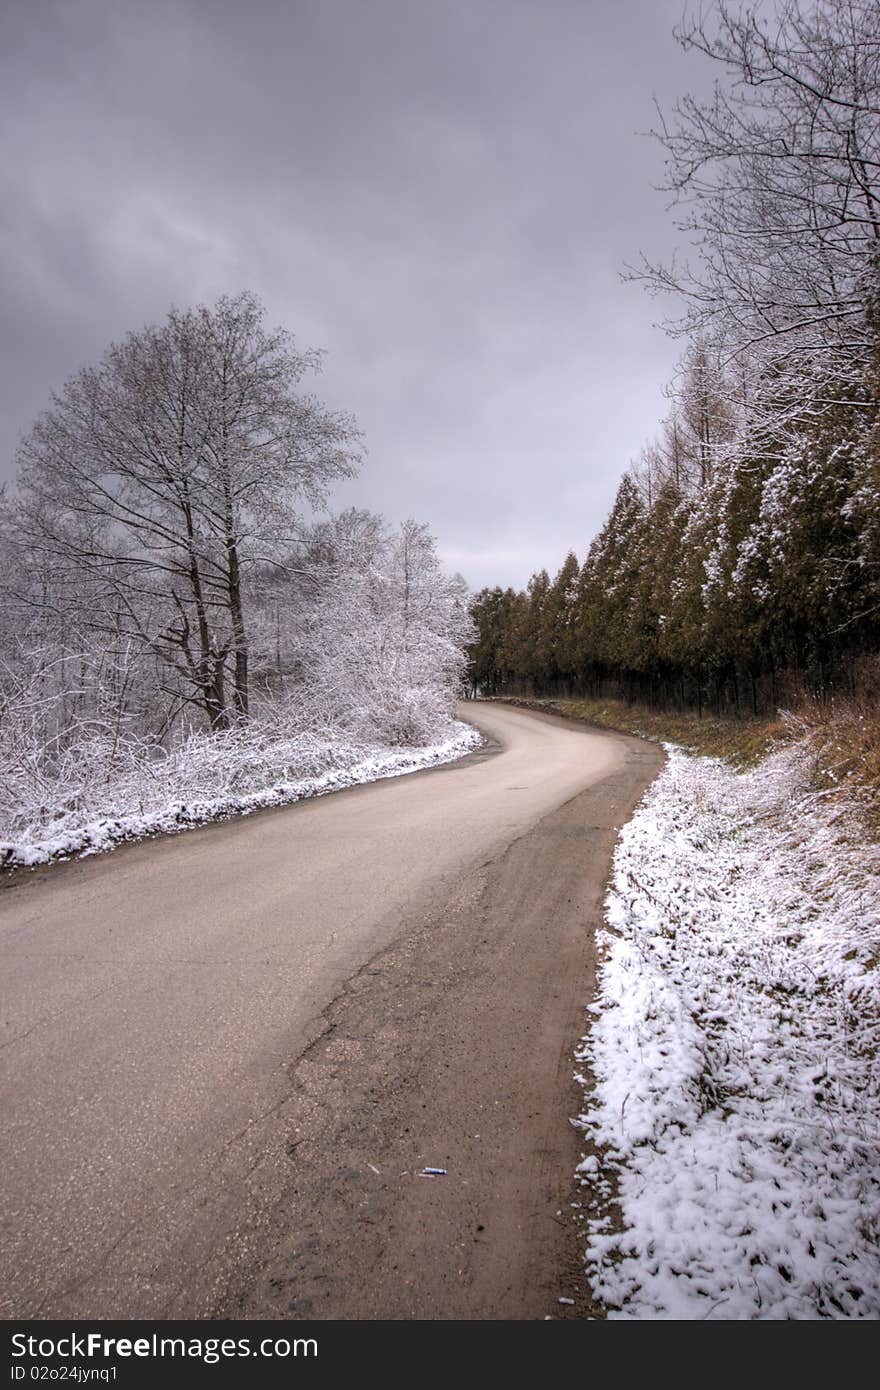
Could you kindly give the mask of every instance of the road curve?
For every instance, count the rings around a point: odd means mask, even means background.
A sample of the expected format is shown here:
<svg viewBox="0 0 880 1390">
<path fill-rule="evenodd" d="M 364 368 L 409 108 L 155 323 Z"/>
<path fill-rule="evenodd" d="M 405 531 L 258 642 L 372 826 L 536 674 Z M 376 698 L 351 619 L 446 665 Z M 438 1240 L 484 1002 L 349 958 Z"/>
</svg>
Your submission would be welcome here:
<svg viewBox="0 0 880 1390">
<path fill-rule="evenodd" d="M 3 979 L 0 1093 L 4 1118 L 1 1315 L 5 1317 L 537 1317 L 554 1310 L 554 1291 L 577 1284 L 572 1230 L 558 1216 L 573 1166 L 571 1056 L 592 967 L 588 925 L 596 917 L 615 833 L 660 764 L 660 753 L 649 745 L 503 706 L 467 704 L 462 711 L 488 737 L 488 748 L 453 765 L 7 878 L 0 894 Z M 448 1168 L 444 1179 L 415 1176 L 425 1164 Z"/>
</svg>

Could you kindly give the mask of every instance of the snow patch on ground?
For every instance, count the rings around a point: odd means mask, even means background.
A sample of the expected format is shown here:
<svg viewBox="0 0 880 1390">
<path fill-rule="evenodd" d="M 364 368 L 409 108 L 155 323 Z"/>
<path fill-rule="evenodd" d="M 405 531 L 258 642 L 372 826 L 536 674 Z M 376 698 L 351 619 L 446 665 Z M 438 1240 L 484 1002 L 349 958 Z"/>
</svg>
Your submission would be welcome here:
<svg viewBox="0 0 880 1390">
<path fill-rule="evenodd" d="M 587 1200 L 587 1266 L 594 1291 L 613 1317 L 628 1319 L 878 1318 L 880 1304 L 880 853 L 860 838 L 857 819 L 837 801 L 810 791 L 807 753 L 796 747 L 774 755 L 748 774 L 668 746 L 669 762 L 619 839 L 600 946 L 604 959 L 592 1026 L 578 1056 L 591 1075 L 582 1123 L 591 1147 L 578 1172 Z"/>
<path fill-rule="evenodd" d="M 141 760 L 99 787 L 83 785 L 69 794 L 69 805 L 53 811 L 51 817 L 6 828 L 8 838 L 0 839 L 0 867 L 30 866 L 56 859 L 105 851 L 122 841 L 171 832 L 267 807 L 279 806 L 380 779 L 399 776 L 454 761 L 479 747 L 484 740 L 473 727 L 454 720 L 446 738 L 427 746 L 394 748 L 324 739 L 312 734 L 298 734 L 286 739 L 260 740 L 232 734 L 195 739 L 160 763 Z"/>
</svg>

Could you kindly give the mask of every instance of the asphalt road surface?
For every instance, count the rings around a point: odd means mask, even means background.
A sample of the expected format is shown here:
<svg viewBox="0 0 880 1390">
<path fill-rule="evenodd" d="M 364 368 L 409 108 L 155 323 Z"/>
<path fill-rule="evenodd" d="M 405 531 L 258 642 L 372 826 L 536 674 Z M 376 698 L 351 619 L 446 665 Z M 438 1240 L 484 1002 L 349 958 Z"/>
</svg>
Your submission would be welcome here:
<svg viewBox="0 0 880 1390">
<path fill-rule="evenodd" d="M 592 942 L 615 835 L 662 760 L 653 746 L 507 707 L 476 703 L 461 710 L 489 739 L 486 749 L 456 764 L 6 878 L 0 891 L 3 1160 L 0 1317 L 534 1318 L 585 1309 L 572 1175 L 579 1153 L 572 1056 L 592 984 Z M 446 1169 L 446 1177 L 419 1177 L 426 1165 Z"/>
</svg>

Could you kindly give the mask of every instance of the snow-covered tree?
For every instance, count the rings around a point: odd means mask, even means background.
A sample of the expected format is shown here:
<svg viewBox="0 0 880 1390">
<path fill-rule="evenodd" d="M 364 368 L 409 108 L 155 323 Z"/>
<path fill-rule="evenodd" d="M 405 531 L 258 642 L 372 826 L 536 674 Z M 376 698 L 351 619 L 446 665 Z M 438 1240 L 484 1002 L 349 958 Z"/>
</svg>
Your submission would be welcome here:
<svg viewBox="0 0 880 1390">
<path fill-rule="evenodd" d="M 23 441 L 11 540 L 26 555 L 48 561 L 69 597 L 78 596 L 81 621 L 102 631 L 109 612 L 132 640 L 154 654 L 165 668 L 165 691 L 173 698 L 185 697 L 203 709 L 213 729 L 249 712 L 248 584 L 257 566 L 282 563 L 300 529 L 294 508 L 299 499 L 322 502 L 331 481 L 352 474 L 359 457 L 359 437 L 351 418 L 329 411 L 299 389 L 303 376 L 319 366 L 319 354 L 297 350 L 286 331 L 265 329 L 263 308 L 251 294 L 243 294 L 208 307 L 170 313 L 164 325 L 145 329 L 110 347 L 98 367 L 84 369 L 69 380 Z"/>
<path fill-rule="evenodd" d="M 381 518 L 351 511 L 316 532 L 313 555 L 318 559 L 312 598 L 306 607 L 299 643 L 299 663 L 303 678 L 302 694 L 322 719 L 332 718 L 358 735 L 391 744 L 422 743 L 447 722 L 452 704 L 462 690 L 468 645 L 474 634 L 464 580 L 444 573 L 428 528 L 411 520 L 389 535 Z"/>
</svg>

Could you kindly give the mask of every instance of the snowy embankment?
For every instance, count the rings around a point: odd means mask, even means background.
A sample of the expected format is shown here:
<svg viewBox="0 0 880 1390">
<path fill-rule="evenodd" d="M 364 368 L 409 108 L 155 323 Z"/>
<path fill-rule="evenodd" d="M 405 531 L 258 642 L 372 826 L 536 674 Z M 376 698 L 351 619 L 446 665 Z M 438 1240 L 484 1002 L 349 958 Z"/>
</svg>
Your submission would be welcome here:
<svg viewBox="0 0 880 1390">
<path fill-rule="evenodd" d="M 880 1306 L 880 853 L 860 838 L 858 819 L 837 801 L 809 791 L 808 756 L 801 747 L 777 754 L 746 775 L 669 747 L 669 763 L 622 834 L 616 851 L 595 1017 L 579 1056 L 592 1075 L 583 1122 L 590 1148 L 578 1171 L 584 1187 L 588 1270 L 595 1293 L 614 1318 L 877 1318 Z"/>
<path fill-rule="evenodd" d="M 390 747 L 302 733 L 286 738 L 246 731 L 193 736 L 164 759 L 128 755 L 112 776 L 88 776 L 88 749 L 82 759 L 82 777 L 66 787 L 64 803 L 57 805 L 58 787 L 50 788 L 52 813 L 21 804 L 0 838 L 0 867 L 29 866 L 59 858 L 108 850 L 121 841 L 172 832 L 263 808 L 280 806 L 360 784 L 422 770 L 458 759 L 483 743 L 478 731 L 458 721 L 449 723 L 445 738 L 425 746 Z"/>
</svg>

